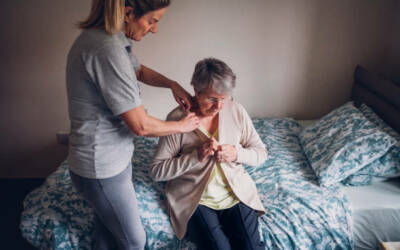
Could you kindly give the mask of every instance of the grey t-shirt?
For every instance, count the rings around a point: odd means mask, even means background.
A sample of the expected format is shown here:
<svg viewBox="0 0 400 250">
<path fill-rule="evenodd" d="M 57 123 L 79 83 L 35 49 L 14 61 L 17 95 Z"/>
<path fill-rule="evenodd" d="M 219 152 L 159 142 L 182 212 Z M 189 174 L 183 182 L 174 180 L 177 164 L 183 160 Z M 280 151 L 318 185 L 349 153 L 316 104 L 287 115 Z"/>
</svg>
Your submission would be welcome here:
<svg viewBox="0 0 400 250">
<path fill-rule="evenodd" d="M 134 148 L 133 143 L 133 135 L 118 115 L 141 105 L 139 85 L 135 73 L 140 66 L 136 57 L 131 51 L 131 43 L 122 32 L 111 36 L 102 29 L 85 29 L 74 43 L 68 55 L 66 77 L 69 114 L 71 125 L 68 162 L 71 171 L 78 175 L 89 178 L 108 178 L 116 175 L 125 169 L 130 163 Z"/>
</svg>

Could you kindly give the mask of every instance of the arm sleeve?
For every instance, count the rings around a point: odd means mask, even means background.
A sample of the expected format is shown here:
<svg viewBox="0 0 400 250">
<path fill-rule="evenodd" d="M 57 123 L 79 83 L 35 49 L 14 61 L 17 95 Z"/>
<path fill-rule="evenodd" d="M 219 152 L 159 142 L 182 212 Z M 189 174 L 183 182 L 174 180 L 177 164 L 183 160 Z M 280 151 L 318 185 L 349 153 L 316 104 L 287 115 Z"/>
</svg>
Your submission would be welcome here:
<svg viewBox="0 0 400 250">
<path fill-rule="evenodd" d="M 101 93 L 107 105 L 111 110 L 114 115 L 119 115 L 125 112 L 141 105 L 140 91 L 137 79 L 135 73 L 135 65 L 138 64 L 137 60 L 133 63 L 133 56 L 128 53 L 125 48 L 117 46 L 105 46 L 100 49 L 98 49 L 94 55 L 88 68 L 89 75 L 91 76 L 93 81 L 97 86 Z"/>
<path fill-rule="evenodd" d="M 192 152 L 184 154 L 180 154 L 180 149 L 179 144 L 177 140 L 180 135 L 169 135 L 160 138 L 155 155 L 150 166 L 150 176 L 156 181 L 167 181 L 178 177 L 184 174 L 191 169 L 199 167 L 203 165 L 198 159 L 197 150 L 194 149 Z"/>
<path fill-rule="evenodd" d="M 150 176 L 156 181 L 167 181 L 178 177 L 184 174 L 189 170 L 197 168 L 201 168 L 204 164 L 198 160 L 197 150 L 195 148 L 191 152 L 182 154 L 181 152 L 182 138 L 183 134 L 171 134 L 173 135 L 164 136 L 160 138 L 155 154 L 152 161 L 150 165 Z M 172 111 L 167 118 L 168 121 L 175 120 L 179 120 L 180 116 L 176 116 Z"/>
<path fill-rule="evenodd" d="M 249 116 L 244 108 L 240 105 L 240 114 L 242 117 L 243 126 L 241 139 L 240 143 L 237 147 L 237 158 L 236 162 L 247 165 L 252 166 L 257 166 L 263 163 L 267 158 L 267 151 L 264 144 L 260 138 Z"/>
</svg>

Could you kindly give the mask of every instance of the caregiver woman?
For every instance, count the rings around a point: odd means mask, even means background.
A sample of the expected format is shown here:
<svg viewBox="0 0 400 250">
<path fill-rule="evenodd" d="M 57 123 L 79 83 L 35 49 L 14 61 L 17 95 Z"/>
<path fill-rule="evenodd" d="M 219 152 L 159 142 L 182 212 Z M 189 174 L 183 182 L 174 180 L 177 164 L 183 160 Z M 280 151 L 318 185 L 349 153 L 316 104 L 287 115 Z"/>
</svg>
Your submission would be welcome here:
<svg viewBox="0 0 400 250">
<path fill-rule="evenodd" d="M 66 77 L 71 130 L 68 162 L 73 185 L 93 208 L 95 215 L 95 238 L 93 249 L 144 249 L 146 236 L 141 224 L 134 188 L 131 179 L 131 159 L 134 149 L 131 131 L 141 136 L 161 136 L 177 133 L 191 132 L 199 126 L 199 119 L 192 113 L 177 122 L 165 122 L 147 115 L 141 102 L 138 80 L 153 86 L 170 88 L 177 102 L 190 109 L 190 96 L 179 84 L 140 64 L 134 54 L 130 39 L 140 41 L 148 32 L 156 33 L 158 23 L 169 4 L 169 0 L 93 0 L 91 11 L 88 18 L 79 24 L 83 31 L 73 44 L 68 56 Z"/>
</svg>

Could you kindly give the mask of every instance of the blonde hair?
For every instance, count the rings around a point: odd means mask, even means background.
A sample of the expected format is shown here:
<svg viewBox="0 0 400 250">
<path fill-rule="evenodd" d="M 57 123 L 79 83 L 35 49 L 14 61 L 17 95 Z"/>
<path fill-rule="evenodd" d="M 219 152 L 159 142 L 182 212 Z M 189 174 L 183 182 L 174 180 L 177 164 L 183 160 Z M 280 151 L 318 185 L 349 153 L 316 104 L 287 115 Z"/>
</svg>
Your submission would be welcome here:
<svg viewBox="0 0 400 250">
<path fill-rule="evenodd" d="M 84 29 L 95 27 L 104 29 L 110 34 L 115 34 L 121 30 L 124 22 L 124 16 L 125 0 L 92 0 L 92 4 L 90 13 L 88 17 L 83 21 L 78 23 L 79 28 Z"/>
<path fill-rule="evenodd" d="M 82 29 L 95 28 L 100 28 L 105 29 L 106 32 L 110 34 L 114 34 L 120 31 L 124 24 L 125 6 L 129 6 L 133 8 L 133 10 L 136 20 L 148 12 L 160 9 L 169 6 L 171 0 L 102 0 L 92 0 L 91 10 L 89 16 L 83 21 L 78 23 L 78 27 Z"/>
</svg>

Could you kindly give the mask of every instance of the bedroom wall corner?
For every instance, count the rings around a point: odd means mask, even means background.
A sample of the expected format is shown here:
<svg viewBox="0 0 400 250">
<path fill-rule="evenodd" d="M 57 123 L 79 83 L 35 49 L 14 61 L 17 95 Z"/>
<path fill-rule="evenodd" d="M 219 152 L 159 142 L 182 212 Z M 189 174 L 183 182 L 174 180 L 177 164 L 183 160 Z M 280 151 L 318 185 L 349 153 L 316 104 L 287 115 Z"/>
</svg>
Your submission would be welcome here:
<svg viewBox="0 0 400 250">
<path fill-rule="evenodd" d="M 0 124 L 1 137 L 0 144 L 0 178 L 31 178 L 44 177 L 57 168 L 61 161 L 65 159 L 68 151 L 66 146 L 57 145 L 56 138 L 57 131 L 69 130 L 65 85 L 65 67 L 67 53 L 75 37 L 79 34 L 79 30 L 74 27 L 74 23 L 86 16 L 90 6 L 90 1 L 56 1 L 44 0 L 34 1 L 19 0 L 15 1 L 0 1 L 0 52 L 1 56 L 0 65 L 1 82 L 0 87 L 0 113 L 2 117 Z"/>
</svg>

